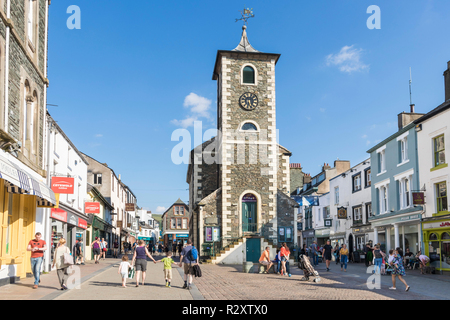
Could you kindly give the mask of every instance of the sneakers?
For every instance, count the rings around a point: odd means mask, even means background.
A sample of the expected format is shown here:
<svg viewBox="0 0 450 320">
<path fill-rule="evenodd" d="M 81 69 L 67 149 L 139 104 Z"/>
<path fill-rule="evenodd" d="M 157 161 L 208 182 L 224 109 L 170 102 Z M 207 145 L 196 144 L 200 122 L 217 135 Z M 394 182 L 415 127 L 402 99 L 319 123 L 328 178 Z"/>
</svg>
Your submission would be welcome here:
<svg viewBox="0 0 450 320">
<path fill-rule="evenodd" d="M 182 288 L 185 289 L 187 288 L 187 283 L 185 282 Z"/>
<path fill-rule="evenodd" d="M 191 285 L 188 285 L 187 288 L 187 290 L 191 290 Z"/>
<path fill-rule="evenodd" d="M 33 288 L 33 289 L 37 289 L 38 287 L 38 285 L 34 285 Z"/>
<path fill-rule="evenodd" d="M 410 286 L 407 286 L 406 290 L 404 291 L 408 292 L 410 288 Z"/>
<path fill-rule="evenodd" d="M 396 288 L 394 287 L 390 287 L 389 290 L 396 290 Z"/>
</svg>

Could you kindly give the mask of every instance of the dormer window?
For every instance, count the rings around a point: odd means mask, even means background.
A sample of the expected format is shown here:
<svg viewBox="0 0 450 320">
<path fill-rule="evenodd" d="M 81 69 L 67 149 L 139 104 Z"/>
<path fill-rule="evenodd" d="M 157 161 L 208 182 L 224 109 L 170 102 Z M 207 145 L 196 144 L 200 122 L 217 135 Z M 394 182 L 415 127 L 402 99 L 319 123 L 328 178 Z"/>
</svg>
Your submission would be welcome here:
<svg viewBox="0 0 450 320">
<path fill-rule="evenodd" d="M 246 84 L 255 84 L 255 70 L 250 66 L 246 66 L 245 68 L 244 66 L 242 77 L 243 75 L 243 83 Z"/>
</svg>

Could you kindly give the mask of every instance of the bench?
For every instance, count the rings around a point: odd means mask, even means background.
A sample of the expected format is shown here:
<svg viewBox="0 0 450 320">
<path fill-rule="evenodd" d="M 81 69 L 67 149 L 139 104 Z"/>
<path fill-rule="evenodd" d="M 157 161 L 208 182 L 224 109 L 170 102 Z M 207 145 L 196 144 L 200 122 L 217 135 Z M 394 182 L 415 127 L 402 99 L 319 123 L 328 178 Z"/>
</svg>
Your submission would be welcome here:
<svg viewBox="0 0 450 320">
<path fill-rule="evenodd" d="M 267 267 L 265 267 L 267 266 L 260 263 L 259 264 L 258 273 L 263 273 L 265 272 Z M 277 264 L 273 262 L 273 263 L 269 270 L 268 271 L 269 274 L 271 269 L 272 271 L 273 269 L 273 273 L 276 274 L 276 268 L 275 270 L 276 265 Z"/>
</svg>

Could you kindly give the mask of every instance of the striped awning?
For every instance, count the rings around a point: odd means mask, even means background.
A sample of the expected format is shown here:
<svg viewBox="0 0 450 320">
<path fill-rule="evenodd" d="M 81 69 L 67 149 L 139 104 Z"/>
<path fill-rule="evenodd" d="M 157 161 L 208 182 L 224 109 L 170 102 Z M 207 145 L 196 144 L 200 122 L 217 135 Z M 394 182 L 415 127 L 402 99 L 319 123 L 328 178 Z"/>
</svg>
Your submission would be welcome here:
<svg viewBox="0 0 450 320">
<path fill-rule="evenodd" d="M 28 194 L 31 192 L 31 188 L 28 176 L 25 172 L 19 169 L 19 167 L 4 157 L 0 155 L 0 178 L 6 180 L 5 186 L 8 188 L 8 192 L 13 193 L 24 194 Z"/>
<path fill-rule="evenodd" d="M 56 206 L 56 200 L 54 192 L 46 185 L 43 183 L 34 179 L 34 178 L 30 176 L 29 178 L 31 182 L 32 186 L 32 194 L 37 196 L 37 206 L 40 207 L 54 207 L 55 204 Z"/>
</svg>

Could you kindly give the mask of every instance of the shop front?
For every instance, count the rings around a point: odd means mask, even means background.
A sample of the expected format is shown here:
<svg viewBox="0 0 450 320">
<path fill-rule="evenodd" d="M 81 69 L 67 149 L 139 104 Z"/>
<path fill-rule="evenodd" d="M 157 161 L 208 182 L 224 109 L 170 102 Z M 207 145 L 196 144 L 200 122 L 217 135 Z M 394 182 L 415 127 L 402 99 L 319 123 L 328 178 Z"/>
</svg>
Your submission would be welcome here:
<svg viewBox="0 0 450 320">
<path fill-rule="evenodd" d="M 442 219 L 423 222 L 423 237 L 424 241 L 425 253 L 430 259 L 430 266 L 434 267 L 438 270 L 445 271 L 450 271 L 450 216 L 446 219 Z"/>
<path fill-rule="evenodd" d="M 340 247 L 341 247 L 341 245 L 345 244 L 345 240 L 346 234 L 345 232 L 339 232 L 341 233 L 337 233 L 331 234 L 329 238 L 331 242 L 331 244 L 333 248 L 337 245 Z"/>
<path fill-rule="evenodd" d="M 374 236 L 373 243 L 381 243 L 387 252 L 391 249 L 402 248 L 405 252 L 407 248 L 414 254 L 421 250 L 422 244 L 421 224 L 422 210 L 419 211 L 411 212 L 404 214 L 379 218 L 371 219 L 371 224 L 373 228 L 373 232 Z"/>
<path fill-rule="evenodd" d="M 107 255 L 110 255 L 112 251 L 111 250 L 113 241 L 112 240 L 112 230 L 114 227 L 106 221 L 101 218 L 97 215 L 90 215 L 92 220 L 91 229 L 92 227 L 90 243 L 92 243 L 97 238 L 100 240 L 104 239 L 107 243 L 107 249 L 108 247 Z M 91 252 L 90 258 L 93 259 L 93 252 Z"/>
<path fill-rule="evenodd" d="M 327 229 L 316 229 L 315 232 L 315 238 L 317 239 L 317 243 L 319 247 L 324 246 L 329 238 L 330 240 L 330 235 L 331 231 L 328 227 Z"/>
<path fill-rule="evenodd" d="M 303 244 L 307 244 L 305 245 L 309 248 L 312 244 L 314 240 L 315 242 L 315 230 L 313 229 L 309 229 L 311 230 L 306 230 L 302 232 L 303 238 Z"/>
<path fill-rule="evenodd" d="M 86 252 L 86 230 L 88 226 L 86 219 L 75 214 L 62 209 L 63 208 L 52 208 L 50 212 L 51 239 L 49 250 L 50 248 L 50 260 L 53 265 L 53 256 L 61 238 L 66 239 L 66 246 L 72 251 L 77 239 L 83 242 L 82 248 L 83 252 Z"/>
<path fill-rule="evenodd" d="M 361 227 L 356 227 L 352 228 L 353 240 L 354 241 L 353 246 L 354 251 L 361 250 L 359 251 L 364 251 L 364 247 L 366 247 L 366 244 L 370 244 L 372 248 L 374 243 L 373 240 L 373 235 L 374 229 L 370 226 L 359 226 Z"/>
</svg>

